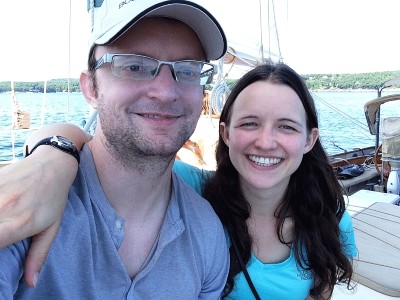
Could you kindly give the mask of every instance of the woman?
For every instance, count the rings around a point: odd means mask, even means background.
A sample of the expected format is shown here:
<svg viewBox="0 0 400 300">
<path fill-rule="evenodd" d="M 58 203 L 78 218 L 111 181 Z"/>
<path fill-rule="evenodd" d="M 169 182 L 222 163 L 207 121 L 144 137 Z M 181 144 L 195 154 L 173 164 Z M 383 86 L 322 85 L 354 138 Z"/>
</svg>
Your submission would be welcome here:
<svg viewBox="0 0 400 300">
<path fill-rule="evenodd" d="M 351 258 L 356 255 L 351 219 L 346 211 L 341 188 L 334 174 L 318 137 L 318 120 L 313 100 L 301 77 L 285 64 L 267 65 L 255 68 L 237 82 L 229 96 L 220 117 L 220 134 L 216 151 L 217 169 L 205 185 L 204 196 L 213 206 L 225 227 L 229 237 L 231 264 L 226 290 L 227 299 L 249 299 L 252 292 L 250 286 L 264 299 L 304 299 L 308 295 L 317 299 L 330 298 L 336 282 L 346 283 L 349 289 L 352 272 Z M 240 259 L 246 267 L 251 279 L 246 279 Z M 186 172 L 178 169 L 184 178 Z"/>
<path fill-rule="evenodd" d="M 349 289 L 352 272 L 351 258 L 356 255 L 351 219 L 346 211 L 342 191 L 319 140 L 317 113 L 312 98 L 300 76 L 284 63 L 262 65 L 252 70 L 237 82 L 227 100 L 220 118 L 220 135 L 216 151 L 217 169 L 214 175 L 177 161 L 174 168 L 179 175 L 210 201 L 226 229 L 228 242 L 230 246 L 230 271 L 224 296 L 229 299 L 248 299 L 253 297 L 260 299 L 303 299 L 310 297 L 317 299 L 329 299 L 337 282 L 346 283 Z"/>
<path fill-rule="evenodd" d="M 216 153 L 217 171 L 205 187 L 205 198 L 211 202 L 227 231 L 233 244 L 237 246 L 238 253 L 231 247 L 231 266 L 227 289 L 233 289 L 231 296 L 238 299 L 247 296 L 239 289 L 235 289 L 233 283 L 246 284 L 243 274 L 237 275 L 241 270 L 238 255 L 249 269 L 250 277 L 256 281 L 255 287 L 262 295 L 275 287 L 279 282 L 269 281 L 270 275 L 278 275 L 259 270 L 269 265 L 280 267 L 294 256 L 299 273 L 285 274 L 285 284 L 289 298 L 301 299 L 301 290 L 309 285 L 310 295 L 319 298 L 330 296 L 337 280 L 350 284 L 352 268 L 349 256 L 355 255 L 355 249 L 350 247 L 346 252 L 342 247 L 347 243 L 354 244 L 350 218 L 346 212 L 341 188 L 334 174 L 318 137 L 318 123 L 316 110 L 312 98 L 300 76 L 284 64 L 260 66 L 246 74 L 234 87 L 225 105 L 220 118 L 220 126 L 221 132 Z M 298 286 L 299 297 L 294 297 L 295 286 Z M 344 228 L 339 229 L 339 223 L 342 219 Z M 341 235 L 350 233 L 341 240 Z"/>
</svg>

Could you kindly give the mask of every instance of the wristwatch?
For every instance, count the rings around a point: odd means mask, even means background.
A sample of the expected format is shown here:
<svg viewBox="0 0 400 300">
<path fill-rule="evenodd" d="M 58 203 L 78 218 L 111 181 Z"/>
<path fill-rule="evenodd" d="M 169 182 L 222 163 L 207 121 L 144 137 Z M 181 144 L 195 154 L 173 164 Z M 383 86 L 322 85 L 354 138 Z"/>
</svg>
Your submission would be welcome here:
<svg viewBox="0 0 400 300">
<path fill-rule="evenodd" d="M 45 138 L 40 141 L 34 146 L 30 152 L 26 151 L 27 155 L 25 156 L 27 156 L 33 153 L 36 149 L 38 147 L 42 145 L 49 145 L 59 149 L 73 156 L 77 159 L 79 165 L 80 159 L 79 153 L 77 150 L 75 146 L 71 140 L 62 136 L 51 136 L 53 137 L 49 137 Z"/>
</svg>

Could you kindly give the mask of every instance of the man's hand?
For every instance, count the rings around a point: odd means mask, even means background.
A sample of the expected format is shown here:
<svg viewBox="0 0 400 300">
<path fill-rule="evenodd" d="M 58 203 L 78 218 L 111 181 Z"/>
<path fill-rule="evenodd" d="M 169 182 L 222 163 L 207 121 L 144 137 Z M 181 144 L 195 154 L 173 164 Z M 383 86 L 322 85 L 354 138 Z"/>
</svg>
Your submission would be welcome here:
<svg viewBox="0 0 400 300">
<path fill-rule="evenodd" d="M 25 270 L 25 279 L 28 286 L 34 287 L 38 275 L 60 226 L 62 216 L 70 187 L 76 175 L 78 164 L 74 157 L 50 146 L 40 146 L 31 156 L 0 169 L 0 248 L 34 235 L 26 261 Z"/>
</svg>

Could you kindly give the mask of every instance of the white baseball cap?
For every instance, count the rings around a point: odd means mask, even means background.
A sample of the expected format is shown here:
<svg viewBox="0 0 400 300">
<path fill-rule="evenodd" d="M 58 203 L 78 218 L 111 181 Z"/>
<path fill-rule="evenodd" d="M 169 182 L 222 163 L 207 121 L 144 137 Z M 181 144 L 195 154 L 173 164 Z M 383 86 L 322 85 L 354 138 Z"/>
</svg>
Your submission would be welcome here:
<svg viewBox="0 0 400 300">
<path fill-rule="evenodd" d="M 123 34 L 141 19 L 145 17 L 164 17 L 176 19 L 188 25 L 197 35 L 204 49 L 207 60 L 216 60 L 220 58 L 225 54 L 227 47 L 227 42 L 225 34 L 221 26 L 211 13 L 201 6 L 191 1 L 171 1 L 149 0 L 103 0 L 101 6 L 95 4 L 92 13 L 92 32 L 89 40 L 91 47 L 95 44 L 102 45 L 110 44 Z"/>
</svg>

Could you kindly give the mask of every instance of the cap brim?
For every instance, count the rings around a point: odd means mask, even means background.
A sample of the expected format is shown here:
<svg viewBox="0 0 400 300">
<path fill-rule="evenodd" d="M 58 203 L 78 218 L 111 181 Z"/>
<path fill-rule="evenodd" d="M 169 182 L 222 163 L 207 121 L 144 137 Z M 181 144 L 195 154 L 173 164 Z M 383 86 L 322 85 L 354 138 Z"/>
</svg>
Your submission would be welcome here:
<svg viewBox="0 0 400 300">
<path fill-rule="evenodd" d="M 176 19 L 188 25 L 197 34 L 205 52 L 207 60 L 216 60 L 222 57 L 225 53 L 227 49 L 227 42 L 226 37 L 222 28 L 216 19 L 204 8 L 192 2 L 186 1 L 166 1 L 162 2 L 156 1 L 145 1 L 136 1 L 134 5 L 139 5 L 142 7 L 134 7 L 141 12 L 132 18 L 133 13 L 126 11 L 124 18 L 117 22 L 107 30 L 100 35 L 96 35 L 92 36 L 91 44 L 95 44 L 104 45 L 109 44 L 116 40 L 141 19 L 145 17 L 166 17 Z"/>
</svg>

